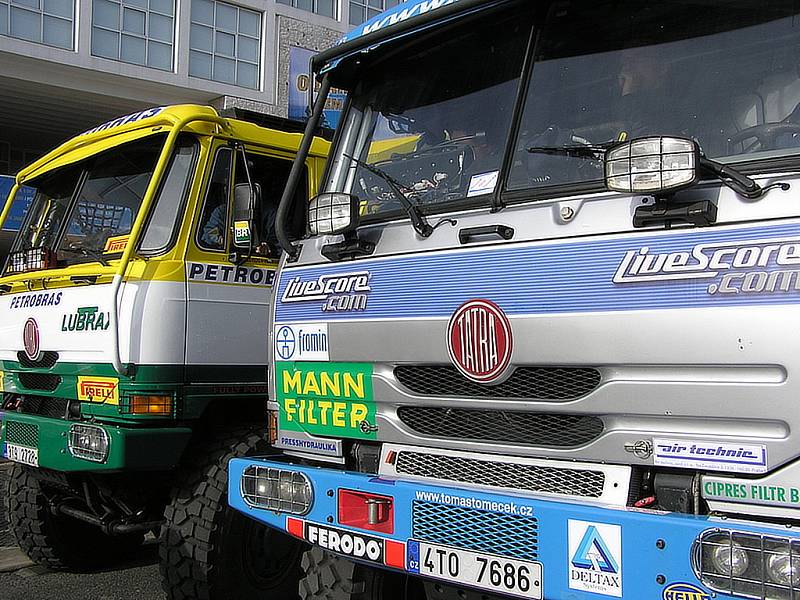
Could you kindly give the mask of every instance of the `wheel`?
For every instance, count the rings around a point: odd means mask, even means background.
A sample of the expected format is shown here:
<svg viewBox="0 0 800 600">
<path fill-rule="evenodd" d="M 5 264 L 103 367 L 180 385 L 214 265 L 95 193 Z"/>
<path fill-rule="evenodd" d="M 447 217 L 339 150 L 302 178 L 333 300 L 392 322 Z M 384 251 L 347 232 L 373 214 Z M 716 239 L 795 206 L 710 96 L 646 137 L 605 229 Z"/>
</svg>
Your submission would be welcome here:
<svg viewBox="0 0 800 600">
<path fill-rule="evenodd" d="M 318 547 L 314 547 L 303 555 L 302 568 L 305 574 L 300 583 L 300 595 L 303 600 L 421 600 L 426 597 L 420 580 L 395 572 L 366 566 L 325 551 Z"/>
<path fill-rule="evenodd" d="M 171 600 L 237 600 L 242 599 L 291 600 L 296 598 L 300 576 L 300 560 L 305 547 L 303 543 L 279 531 L 269 528 L 229 507 L 227 503 L 227 464 L 231 458 L 268 453 L 268 446 L 260 432 L 264 425 L 231 428 L 220 433 L 213 439 L 192 444 L 188 451 L 188 461 L 177 474 L 177 482 L 165 511 L 165 520 L 159 536 L 160 569 L 162 576 L 162 586 Z"/>
<path fill-rule="evenodd" d="M 33 562 L 52 570 L 90 571 L 109 566 L 131 555 L 143 543 L 143 534 L 131 534 L 120 536 L 108 536 L 95 526 L 63 515 L 56 515 L 51 511 L 47 488 L 37 470 L 16 463 L 11 470 L 7 493 L 7 505 L 9 526 L 18 545 Z"/>
</svg>

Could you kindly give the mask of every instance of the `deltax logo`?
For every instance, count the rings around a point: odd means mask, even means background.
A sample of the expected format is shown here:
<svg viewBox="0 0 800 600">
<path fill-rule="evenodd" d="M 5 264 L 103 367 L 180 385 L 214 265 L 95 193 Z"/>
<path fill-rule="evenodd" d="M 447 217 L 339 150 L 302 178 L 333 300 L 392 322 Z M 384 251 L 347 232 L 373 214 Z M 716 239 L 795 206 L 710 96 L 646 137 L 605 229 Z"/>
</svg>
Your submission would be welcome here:
<svg viewBox="0 0 800 600">
<path fill-rule="evenodd" d="M 569 569 L 569 588 L 604 595 L 622 597 L 622 560 L 621 527 L 616 525 L 569 520 L 568 525 Z"/>
</svg>

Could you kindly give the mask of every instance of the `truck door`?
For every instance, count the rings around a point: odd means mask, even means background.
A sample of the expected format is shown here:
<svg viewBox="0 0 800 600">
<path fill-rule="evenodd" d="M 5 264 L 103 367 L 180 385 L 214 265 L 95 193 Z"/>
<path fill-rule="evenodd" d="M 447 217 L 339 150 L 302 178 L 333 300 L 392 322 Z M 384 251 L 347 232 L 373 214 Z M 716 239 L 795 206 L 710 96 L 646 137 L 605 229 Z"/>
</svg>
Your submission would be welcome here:
<svg viewBox="0 0 800 600">
<path fill-rule="evenodd" d="M 263 242 L 248 257 L 234 252 L 232 235 L 232 191 L 234 184 L 247 181 L 240 153 L 227 145 L 221 144 L 214 149 L 205 187 L 196 211 L 197 217 L 187 255 L 186 272 L 188 305 L 187 318 L 187 378 L 191 383 L 238 382 L 262 382 L 266 381 L 267 325 L 268 306 L 278 255 L 274 241 L 274 222 L 277 205 L 291 167 L 291 158 L 267 154 L 263 149 L 246 149 L 251 177 L 261 189 L 257 238 Z"/>
</svg>

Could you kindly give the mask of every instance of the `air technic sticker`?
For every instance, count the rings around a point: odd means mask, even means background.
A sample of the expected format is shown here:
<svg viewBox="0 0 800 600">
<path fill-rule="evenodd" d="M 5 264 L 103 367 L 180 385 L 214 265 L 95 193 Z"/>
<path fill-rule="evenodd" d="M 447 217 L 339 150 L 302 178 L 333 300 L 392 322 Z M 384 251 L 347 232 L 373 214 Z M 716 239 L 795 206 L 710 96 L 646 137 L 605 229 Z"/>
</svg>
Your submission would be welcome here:
<svg viewBox="0 0 800 600">
<path fill-rule="evenodd" d="M 767 472 L 767 450 L 765 445 L 724 443 L 696 440 L 654 439 L 654 464 L 660 466 L 667 466 L 696 469 L 706 469 L 733 472 L 762 473 Z"/>
<path fill-rule="evenodd" d="M 79 400 L 99 403 L 103 403 L 115 405 L 119 405 L 118 379 L 106 377 L 87 377 L 79 376 L 77 386 L 77 395 Z"/>
<path fill-rule="evenodd" d="M 622 597 L 622 562 L 621 527 L 617 525 L 587 522 L 569 519 L 568 527 L 569 588 L 609 596 Z"/>
<path fill-rule="evenodd" d="M 276 387 L 279 406 L 279 423 L 281 430 L 302 431 L 314 435 L 368 439 L 375 439 L 377 431 L 375 407 L 372 386 L 372 364 L 366 363 L 276 362 Z"/>
</svg>

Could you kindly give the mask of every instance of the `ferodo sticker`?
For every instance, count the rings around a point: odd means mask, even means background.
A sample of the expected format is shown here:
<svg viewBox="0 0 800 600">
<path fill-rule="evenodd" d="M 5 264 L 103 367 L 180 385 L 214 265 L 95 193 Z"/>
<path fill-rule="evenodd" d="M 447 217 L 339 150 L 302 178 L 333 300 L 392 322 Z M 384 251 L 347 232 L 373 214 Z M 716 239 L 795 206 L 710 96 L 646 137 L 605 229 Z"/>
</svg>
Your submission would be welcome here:
<svg viewBox="0 0 800 600">
<path fill-rule="evenodd" d="M 119 403 L 118 379 L 106 377 L 88 377 L 78 376 L 77 395 L 79 400 L 99 403 L 103 403 L 115 405 Z"/>
<path fill-rule="evenodd" d="M 369 439 L 375 439 L 377 434 L 376 415 L 372 386 L 372 364 L 366 363 L 276 362 L 276 387 L 279 406 L 279 423 L 281 430 L 302 431 L 315 435 Z"/>
<path fill-rule="evenodd" d="M 123 252 L 125 249 L 129 240 L 129 235 L 122 235 L 124 236 L 109 237 L 106 241 L 104 249 L 104 254 L 109 254 Z"/>
</svg>

